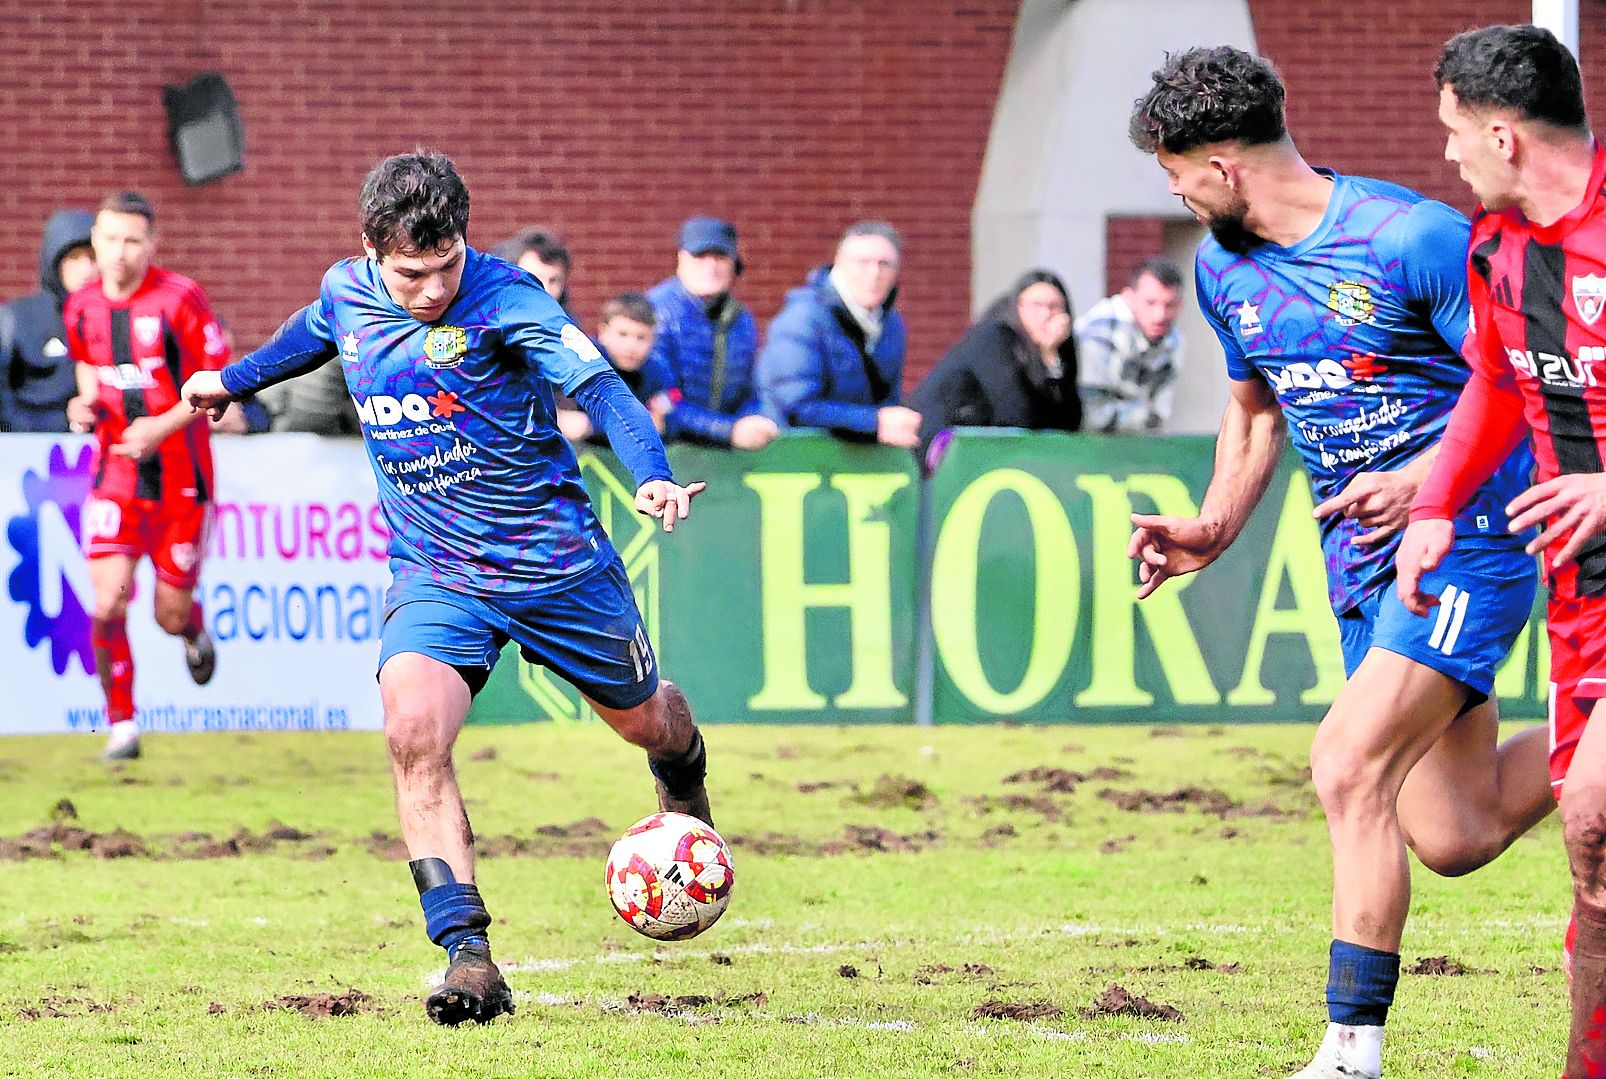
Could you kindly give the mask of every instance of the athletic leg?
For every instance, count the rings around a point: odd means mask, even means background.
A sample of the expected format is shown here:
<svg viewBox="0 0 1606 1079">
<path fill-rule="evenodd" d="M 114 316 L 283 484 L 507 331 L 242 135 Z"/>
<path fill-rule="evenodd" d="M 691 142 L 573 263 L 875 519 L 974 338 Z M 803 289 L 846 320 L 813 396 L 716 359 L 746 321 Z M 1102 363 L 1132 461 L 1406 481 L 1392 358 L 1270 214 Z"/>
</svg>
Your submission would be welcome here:
<svg viewBox="0 0 1606 1079">
<path fill-rule="evenodd" d="M 452 751 L 469 709 L 473 692 L 483 685 L 500 645 L 487 611 L 477 615 L 463 607 L 437 600 L 408 601 L 392 609 L 384 626 L 379 675 L 387 745 L 393 769 L 398 817 L 430 939 L 445 950 L 450 962 L 441 985 L 425 999 L 426 1011 L 435 1022 L 453 1026 L 468 1021 L 484 1022 L 513 1009 L 511 994 L 491 956 L 488 935 L 491 919 L 476 884 L 472 832 L 455 773 Z"/>
<path fill-rule="evenodd" d="M 1396 811 L 1396 800 L 1409 772 L 1448 727 L 1465 702 L 1467 687 L 1448 676 L 1389 650 L 1374 647 L 1366 654 L 1319 727 L 1311 752 L 1313 778 L 1328 821 L 1334 868 L 1333 929 L 1328 990 L 1329 1028 L 1313 1064 L 1298 1074 L 1303 1079 L 1380 1076 L 1382 1034 L 1398 977 L 1400 941 L 1409 906 L 1410 880 L 1404 835 Z"/>
<path fill-rule="evenodd" d="M 216 655 L 212 640 L 206 631 L 202 607 L 195 599 L 195 590 L 199 580 L 209 508 L 206 504 L 192 502 L 163 508 L 158 512 L 156 528 L 158 533 L 151 549 L 156 578 L 156 619 L 162 630 L 183 640 L 186 665 L 192 679 L 198 685 L 206 685 L 215 673 Z"/>
<path fill-rule="evenodd" d="M 1572 1016 L 1565 1076 L 1569 1079 L 1599 1079 L 1606 1076 L 1606 717 L 1606 702 L 1596 701 L 1569 767 L 1559 806 L 1573 887 L 1573 917 L 1576 922 L 1576 935 L 1572 952 L 1570 990 Z"/>
<path fill-rule="evenodd" d="M 1488 863 L 1553 810 L 1555 801 L 1550 785 L 1548 732 L 1543 725 L 1533 726 L 1498 744 L 1498 707 L 1492 699 L 1459 716 L 1409 773 L 1398 797 L 1398 817 L 1413 851 L 1426 868 L 1445 876 L 1462 876 Z"/>
<path fill-rule="evenodd" d="M 650 769 L 655 779 L 661 811 L 686 813 L 712 825 L 711 811 L 705 785 L 706 767 L 706 749 L 684 694 L 672 681 L 661 680 L 652 696 L 640 704 L 626 709 L 611 708 L 587 696 L 588 704 L 625 740 L 646 750 Z"/>
<path fill-rule="evenodd" d="M 91 613 L 91 638 L 96 667 L 105 696 L 111 733 L 104 756 L 108 759 L 125 759 L 139 756 L 140 752 L 133 697 L 134 667 L 126 627 L 127 608 L 132 592 L 136 558 L 125 553 L 89 557 L 88 566 L 93 596 L 93 609 Z"/>
</svg>

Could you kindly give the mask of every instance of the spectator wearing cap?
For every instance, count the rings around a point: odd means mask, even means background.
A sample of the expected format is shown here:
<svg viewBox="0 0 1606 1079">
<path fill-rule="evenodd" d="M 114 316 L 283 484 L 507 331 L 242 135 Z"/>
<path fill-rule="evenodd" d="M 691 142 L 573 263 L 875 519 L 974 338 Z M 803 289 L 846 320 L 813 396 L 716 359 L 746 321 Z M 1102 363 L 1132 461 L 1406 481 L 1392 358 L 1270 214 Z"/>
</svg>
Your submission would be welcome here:
<svg viewBox="0 0 1606 1079">
<path fill-rule="evenodd" d="M 562 240 L 552 231 L 542 228 L 527 228 L 499 243 L 494 251 L 498 256 L 532 274 L 565 311 L 571 313 L 568 284 L 572 263 L 571 254 Z"/>
<path fill-rule="evenodd" d="M 1108 433 L 1161 433 L 1170 417 L 1183 340 L 1176 324 L 1182 297 L 1182 275 L 1176 266 L 1158 257 L 1141 265 L 1121 292 L 1095 303 L 1074 325 L 1080 353 L 1080 384 L 1087 430 Z"/>
<path fill-rule="evenodd" d="M 840 436 L 907 448 L 918 445 L 921 414 L 899 404 L 906 342 L 903 318 L 894 308 L 901 244 L 897 231 L 883 221 L 854 223 L 842 236 L 832 266 L 812 270 L 804 286 L 791 291 L 769 328 L 766 343 L 758 363 L 760 390 L 766 411 L 788 426 L 827 429 Z"/>
<path fill-rule="evenodd" d="M 779 433 L 775 422 L 761 413 L 754 382 L 754 363 L 758 345 L 757 321 L 731 291 L 743 268 L 735 226 L 719 218 L 702 216 L 687 219 L 681 227 L 675 275 L 653 287 L 647 294 L 657 315 L 657 332 L 651 359 L 670 375 L 672 408 L 667 420 L 668 435 L 708 445 L 753 450 L 768 444 Z"/>
</svg>

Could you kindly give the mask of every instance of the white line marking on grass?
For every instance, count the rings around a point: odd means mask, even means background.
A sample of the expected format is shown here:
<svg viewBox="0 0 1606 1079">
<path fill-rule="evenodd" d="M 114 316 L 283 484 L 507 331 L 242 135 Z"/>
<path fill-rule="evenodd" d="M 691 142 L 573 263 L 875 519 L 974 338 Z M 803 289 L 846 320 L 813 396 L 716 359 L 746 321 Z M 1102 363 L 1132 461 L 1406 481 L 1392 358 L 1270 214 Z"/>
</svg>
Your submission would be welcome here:
<svg viewBox="0 0 1606 1079">
<path fill-rule="evenodd" d="M 544 959 L 527 959 L 521 962 L 500 964 L 503 973 L 529 973 L 552 972 L 566 970 L 575 965 L 574 961 L 554 958 Z"/>
</svg>

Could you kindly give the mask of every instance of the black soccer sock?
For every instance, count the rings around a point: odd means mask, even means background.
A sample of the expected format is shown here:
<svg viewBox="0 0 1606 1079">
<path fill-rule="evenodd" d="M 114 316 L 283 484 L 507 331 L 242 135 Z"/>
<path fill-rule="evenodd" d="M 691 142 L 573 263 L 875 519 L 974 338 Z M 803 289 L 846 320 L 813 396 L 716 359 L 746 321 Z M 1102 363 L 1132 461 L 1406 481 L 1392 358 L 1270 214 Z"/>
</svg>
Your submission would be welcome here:
<svg viewBox="0 0 1606 1079">
<path fill-rule="evenodd" d="M 648 756 L 649 766 L 652 773 L 664 786 L 672 798 L 683 799 L 703 786 L 706 774 L 706 750 L 700 730 L 694 730 L 693 740 L 687 750 L 678 757 L 661 759 Z"/>
</svg>

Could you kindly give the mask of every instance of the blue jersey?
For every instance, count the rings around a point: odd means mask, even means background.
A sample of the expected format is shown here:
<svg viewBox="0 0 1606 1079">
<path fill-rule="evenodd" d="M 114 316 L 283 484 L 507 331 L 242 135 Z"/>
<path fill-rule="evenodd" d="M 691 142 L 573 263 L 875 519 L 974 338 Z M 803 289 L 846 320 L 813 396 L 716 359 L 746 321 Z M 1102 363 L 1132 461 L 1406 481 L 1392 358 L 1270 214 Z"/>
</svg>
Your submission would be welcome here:
<svg viewBox="0 0 1606 1079">
<path fill-rule="evenodd" d="M 553 385 L 568 393 L 610 367 L 597 349 L 533 278 L 502 260 L 467 249 L 460 290 L 443 316 L 434 323 L 420 323 L 391 299 L 374 260 L 359 257 L 338 263 L 325 274 L 319 298 L 301 314 L 303 330 L 336 350 L 361 422 L 391 540 L 391 561 L 398 585 L 424 578 L 485 597 L 524 596 L 563 585 L 616 556 L 585 494 L 573 449 L 556 427 Z"/>
<path fill-rule="evenodd" d="M 1319 502 L 1339 494 L 1359 472 L 1397 470 L 1438 442 L 1470 370 L 1460 354 L 1468 317 L 1466 262 L 1470 223 L 1456 211 L 1396 184 L 1323 172 L 1335 181 L 1327 212 L 1310 236 L 1290 248 L 1264 242 L 1242 254 L 1229 251 L 1210 237 L 1201 244 L 1195 264 L 1200 307 L 1221 340 L 1229 373 L 1234 380 L 1264 379 L 1276 395 Z M 1367 547 L 1351 541 L 1367 529 L 1342 515 L 1330 515 L 1321 524 L 1333 609 L 1342 614 L 1391 581 L 1398 537 Z M 1533 459 L 1525 445 L 1494 474 L 1456 520 L 1457 535 L 1520 547 L 1506 529 L 1505 505 L 1526 486 Z"/>
</svg>

